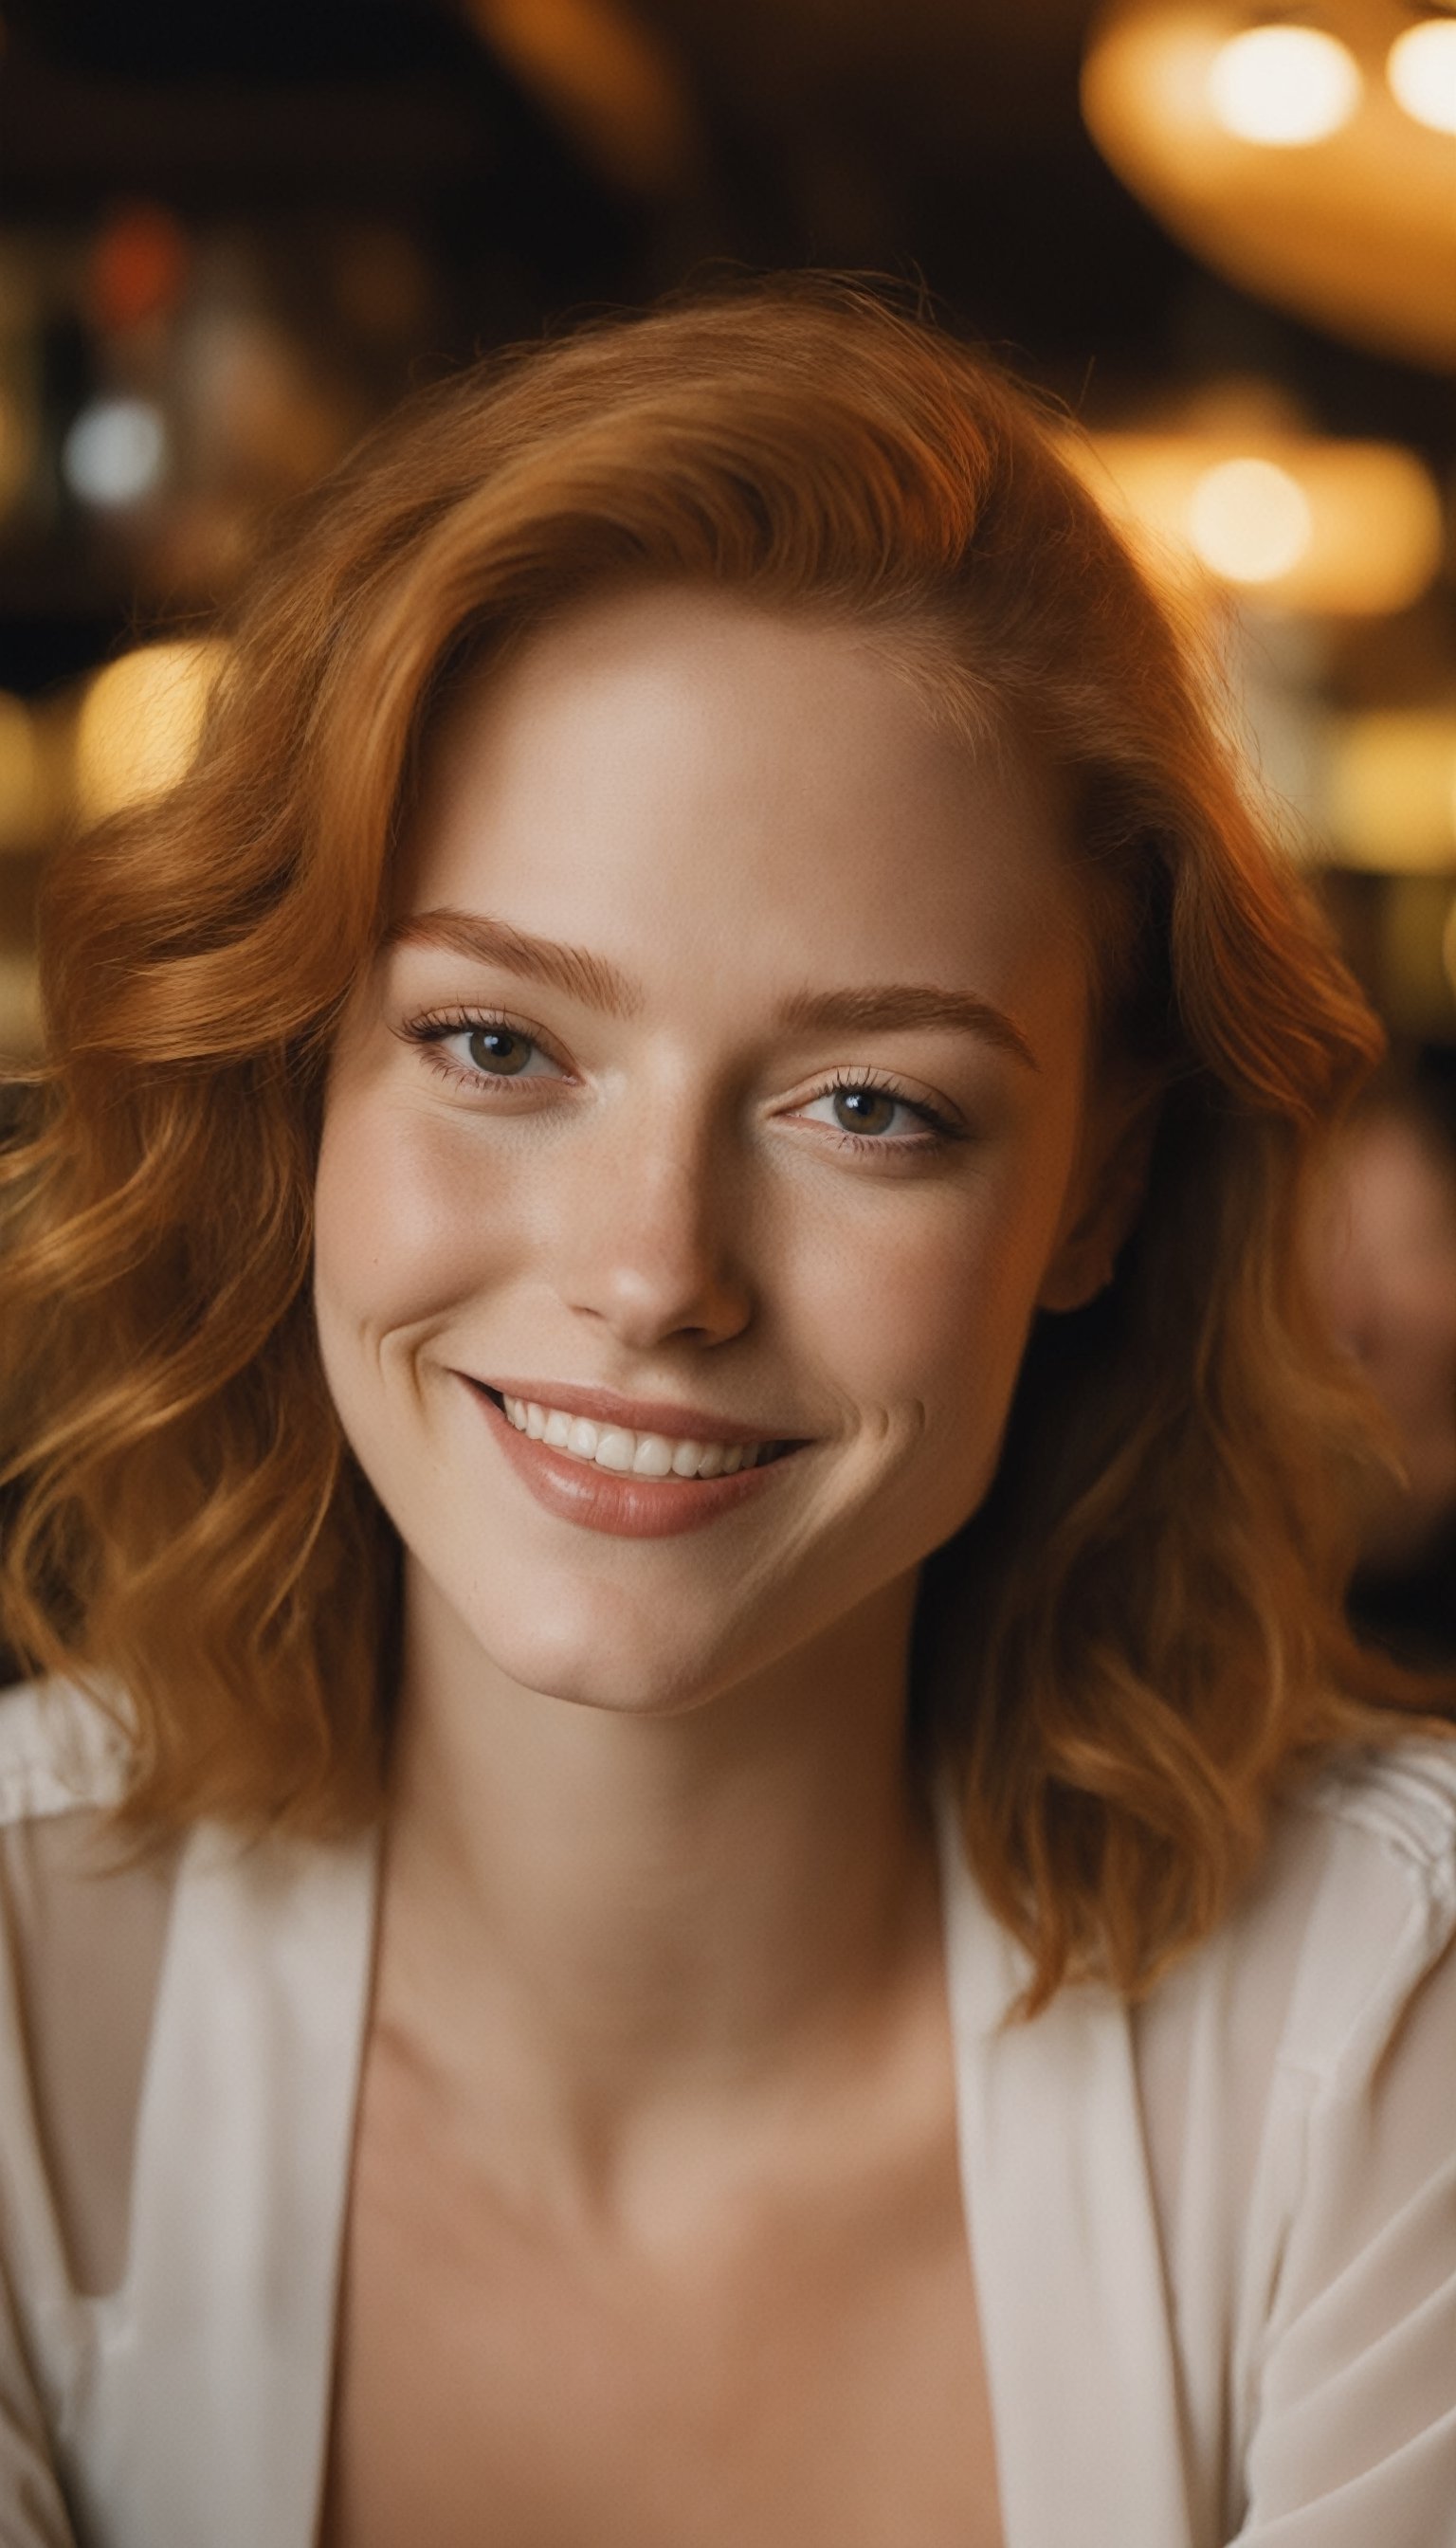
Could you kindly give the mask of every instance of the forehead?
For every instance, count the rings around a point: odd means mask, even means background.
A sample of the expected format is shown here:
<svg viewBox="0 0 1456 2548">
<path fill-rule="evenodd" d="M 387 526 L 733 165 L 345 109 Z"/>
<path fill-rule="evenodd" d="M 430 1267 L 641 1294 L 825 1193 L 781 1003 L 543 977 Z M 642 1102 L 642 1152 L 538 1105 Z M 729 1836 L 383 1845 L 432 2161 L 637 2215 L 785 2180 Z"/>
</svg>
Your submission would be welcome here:
<svg viewBox="0 0 1456 2548">
<path fill-rule="evenodd" d="M 447 707 L 428 748 L 399 880 L 397 913 L 450 907 L 503 916 L 518 928 L 590 945 L 640 972 L 657 958 L 760 974 L 936 977 L 950 966 L 967 976 L 994 971 L 1003 990 L 1084 971 L 1085 921 L 1059 789 L 1008 727 L 972 746 L 927 696 L 924 673 L 875 631 L 774 613 L 718 592 L 666 589 L 587 602 L 535 634 L 508 663 L 476 673 Z"/>
</svg>

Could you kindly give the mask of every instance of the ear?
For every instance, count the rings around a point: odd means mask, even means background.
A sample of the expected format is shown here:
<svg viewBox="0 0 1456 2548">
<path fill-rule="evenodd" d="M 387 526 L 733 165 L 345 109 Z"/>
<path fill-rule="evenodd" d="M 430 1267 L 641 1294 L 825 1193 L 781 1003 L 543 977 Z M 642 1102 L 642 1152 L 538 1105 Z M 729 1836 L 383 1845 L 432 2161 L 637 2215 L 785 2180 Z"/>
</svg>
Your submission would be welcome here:
<svg viewBox="0 0 1456 2548">
<path fill-rule="evenodd" d="M 1125 1079 L 1107 1086 L 1088 1106 L 1080 1161 L 1069 1183 L 1066 1211 L 1038 1294 L 1037 1307 L 1058 1313 L 1082 1308 L 1111 1282 L 1120 1248 L 1138 1215 L 1145 1191 L 1151 1147 L 1161 1110 L 1162 1086 L 1140 1075 L 1135 1083 Z"/>
</svg>

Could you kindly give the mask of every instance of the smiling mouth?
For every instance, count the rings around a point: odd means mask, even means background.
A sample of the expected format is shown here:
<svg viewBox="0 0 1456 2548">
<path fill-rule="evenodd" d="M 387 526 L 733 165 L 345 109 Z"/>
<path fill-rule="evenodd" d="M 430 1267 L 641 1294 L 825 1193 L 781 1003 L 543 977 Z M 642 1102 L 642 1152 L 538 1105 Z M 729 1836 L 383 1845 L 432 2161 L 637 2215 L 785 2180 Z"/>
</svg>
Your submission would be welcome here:
<svg viewBox="0 0 1456 2548">
<path fill-rule="evenodd" d="M 572 1415 L 538 1403 L 508 1396 L 483 1382 L 472 1383 L 495 1406 L 515 1431 L 589 1467 L 621 1477 L 685 1486 L 771 1465 L 807 1446 L 801 1441 L 731 1444 L 630 1428 L 607 1421 Z"/>
</svg>

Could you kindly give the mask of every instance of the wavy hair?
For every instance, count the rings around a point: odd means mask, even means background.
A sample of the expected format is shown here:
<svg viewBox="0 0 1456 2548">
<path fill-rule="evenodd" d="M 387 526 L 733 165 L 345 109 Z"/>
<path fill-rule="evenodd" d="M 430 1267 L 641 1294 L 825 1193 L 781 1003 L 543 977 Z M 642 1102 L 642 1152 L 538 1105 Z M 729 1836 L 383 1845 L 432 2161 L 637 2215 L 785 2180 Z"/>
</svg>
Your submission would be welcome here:
<svg viewBox="0 0 1456 2548">
<path fill-rule="evenodd" d="M 1370 1457 L 1362 1410 L 1304 1299 L 1295 1241 L 1313 1151 L 1379 1052 L 1379 1034 L 1304 886 L 1263 836 L 1181 633 L 1070 468 L 1036 401 L 948 334 L 856 284 L 792 277 L 602 323 L 493 359 L 429 392 L 368 440 L 299 515 L 237 614 L 195 767 L 166 796 L 96 826 L 56 853 L 42 897 L 46 1059 L 32 1077 L 29 1128 L 4 1160 L 3 1463 L 13 1502 L 3 1580 L 6 1630 L 30 1664 L 83 1681 L 124 1721 L 134 1766 L 125 1819 L 138 1833 L 204 1815 L 336 1834 L 379 1812 L 400 1617 L 399 1545 L 343 1439 L 322 1380 L 309 1295 L 313 1180 L 330 1043 L 349 992 L 378 950 L 417 758 L 445 688 L 576 598 L 612 585 L 695 582 L 879 631 L 972 741 L 1008 721 L 1064 774 L 1093 923 L 1103 1044 L 1157 1078 L 1163 1105 L 1141 1216 L 1101 1298 L 1035 1326 L 992 1494 L 925 1569 L 913 1656 L 910 1735 L 917 1758 L 957 1761 L 968 1844 L 987 1899 L 1030 1951 L 1029 2009 L 1083 1972 L 1135 1993 L 1217 1919 L 1253 1857 L 1290 1767 L 1323 1744 L 1404 1734 L 1389 1673 L 1342 1624 L 1348 1476 Z"/>
</svg>

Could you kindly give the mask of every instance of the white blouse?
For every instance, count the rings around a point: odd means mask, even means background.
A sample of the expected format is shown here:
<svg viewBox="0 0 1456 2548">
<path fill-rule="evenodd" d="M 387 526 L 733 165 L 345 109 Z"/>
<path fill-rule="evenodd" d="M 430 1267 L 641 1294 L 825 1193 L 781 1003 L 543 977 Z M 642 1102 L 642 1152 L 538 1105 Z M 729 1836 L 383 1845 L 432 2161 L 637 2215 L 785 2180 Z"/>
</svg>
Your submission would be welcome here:
<svg viewBox="0 0 1456 2548">
<path fill-rule="evenodd" d="M 1257 1879 L 1220 1929 L 1134 2011 L 1102 1987 L 1070 1986 L 1031 2025 L 999 2026 L 1025 1962 L 978 1893 L 944 1785 L 937 1808 L 963 2202 L 971 2242 L 1009 2548 L 1456 2548 L 1456 1746 L 1409 1742 L 1387 1752 L 1339 1756 L 1283 1808 Z M 96 1857 L 96 1810 L 119 1792 L 121 1766 L 97 1715 L 70 1692 L 0 1697 L 0 2536 L 5 2548 L 312 2548 L 322 2488 L 353 2116 L 367 2016 L 377 1875 L 375 1845 L 238 1844 L 214 1826 L 195 1828 L 166 1876 Z M 88 2171 L 103 2173 L 121 2135 L 128 2213 L 109 2273 L 87 2258 Z M 90 2045 L 91 2093 L 74 2064 Z"/>
</svg>

